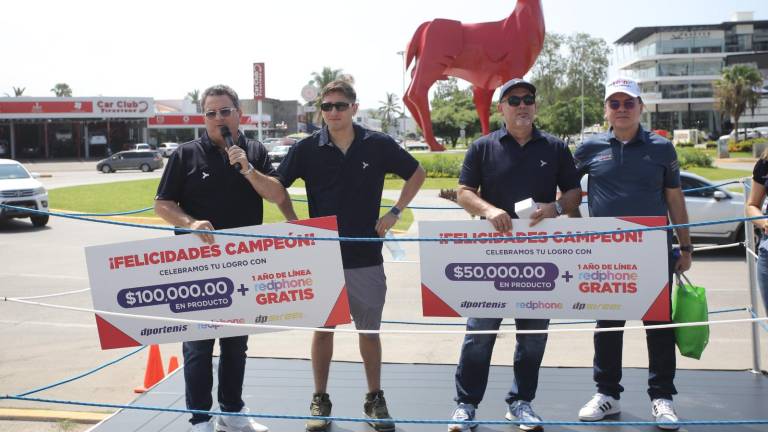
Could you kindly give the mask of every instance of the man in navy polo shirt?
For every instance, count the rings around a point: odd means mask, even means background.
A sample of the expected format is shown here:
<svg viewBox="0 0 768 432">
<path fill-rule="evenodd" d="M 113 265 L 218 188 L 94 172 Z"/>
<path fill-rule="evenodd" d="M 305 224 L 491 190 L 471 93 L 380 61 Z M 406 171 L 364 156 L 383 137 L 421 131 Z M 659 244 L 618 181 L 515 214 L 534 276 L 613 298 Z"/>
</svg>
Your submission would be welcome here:
<svg viewBox="0 0 768 432">
<path fill-rule="evenodd" d="M 263 218 L 262 198 L 277 203 L 287 219 L 296 219 L 286 191 L 276 178 L 265 148 L 259 141 L 247 140 L 238 129 L 241 113 L 237 94 L 229 86 L 217 85 L 204 90 L 202 98 L 206 130 L 201 138 L 181 145 L 171 156 L 165 169 L 156 195 L 155 212 L 166 221 L 177 227 L 199 230 L 215 230 L 262 224 Z M 220 357 L 218 371 L 218 399 L 221 410 L 227 412 L 249 412 L 242 399 L 242 392 L 248 336 L 220 338 Z M 186 404 L 188 409 L 207 411 L 212 408 L 212 356 L 215 340 L 185 341 L 183 345 Z M 226 432 L 266 432 L 268 428 L 247 417 L 237 416 L 221 416 L 216 418 L 216 430 Z M 209 415 L 193 414 L 191 420 L 193 432 L 213 432 L 214 428 Z M 220 129 L 224 125 L 236 134 L 234 146 L 228 148 Z M 195 234 L 208 244 L 214 243 L 214 234 Z M 234 166 L 239 163 L 240 171 Z"/>
<path fill-rule="evenodd" d="M 321 111 L 326 124 L 320 131 L 294 145 L 278 168 L 280 180 L 285 187 L 289 187 L 297 178 L 305 180 L 310 217 L 337 215 L 340 237 L 384 237 L 422 185 L 426 175 L 416 160 L 387 135 L 371 131 L 354 124 L 352 120 L 358 108 L 354 89 L 345 81 L 337 80 L 326 85 L 321 92 Z M 379 330 L 386 291 L 386 278 L 383 271 L 382 242 L 341 242 L 340 246 L 351 311 L 357 330 Z M 395 431 L 395 423 L 375 420 L 390 418 L 380 383 L 381 345 L 378 334 L 359 334 L 359 346 L 364 365 L 368 387 L 364 403 L 364 412 L 371 426 L 378 431 Z M 315 389 L 310 407 L 312 416 L 330 416 L 332 404 L 327 393 L 327 383 L 333 351 L 333 332 L 314 332 L 312 346 L 312 360 Z M 406 180 L 398 200 L 386 214 L 379 217 L 384 178 L 387 173 L 394 173 Z M 312 419 L 306 425 L 308 431 L 325 431 L 330 423 L 324 419 Z"/>
<path fill-rule="evenodd" d="M 684 197 L 680 187 L 679 166 L 675 150 L 671 142 L 664 138 L 644 130 L 640 124 L 643 107 L 638 84 L 633 80 L 626 78 L 616 78 L 606 87 L 605 102 L 605 117 L 611 127 L 609 132 L 595 136 L 582 144 L 574 153 L 581 174 L 588 174 L 588 196 L 590 217 L 644 216 L 668 216 L 674 224 L 687 224 L 688 220 Z M 619 398 L 623 389 L 621 385 L 623 332 L 595 332 L 594 337 L 595 351 L 593 373 L 598 392 L 579 412 L 579 418 L 584 421 L 597 421 L 620 412 Z M 649 361 L 648 394 L 652 401 L 652 413 L 660 428 L 676 431 L 678 418 L 672 404 L 672 395 L 677 393 L 673 382 L 676 368 L 674 328 L 646 330 Z M 688 228 L 677 228 L 677 234 L 680 244 L 681 255 L 678 260 L 670 253 L 668 273 L 670 288 L 672 285 L 672 270 L 682 272 L 690 269 L 692 248 Z M 599 320 L 596 328 L 623 327 L 626 321 Z M 644 322 L 648 325 L 663 324 L 659 322 Z"/>
<path fill-rule="evenodd" d="M 537 129 L 533 124 L 536 113 L 536 87 L 522 79 L 512 79 L 501 87 L 498 109 L 504 117 L 505 126 L 498 130 L 475 141 L 467 151 L 459 180 L 458 203 L 471 214 L 480 216 L 488 220 L 498 232 L 511 235 L 516 202 L 531 198 L 539 206 L 532 215 L 530 225 L 534 225 L 544 218 L 556 217 L 578 207 L 581 193 L 573 159 L 567 146 L 560 140 Z M 457 406 L 453 414 L 453 420 L 466 422 L 449 425 L 448 431 L 462 431 L 475 427 L 475 411 L 482 399 L 486 390 L 492 353 L 497 334 L 469 334 L 465 336 L 455 377 Z M 518 427 L 523 430 L 540 430 L 541 426 L 524 422 L 540 422 L 541 418 L 532 410 L 531 403 L 537 390 L 539 370 L 545 349 L 547 338 L 545 334 L 518 334 L 514 358 L 514 381 L 506 399 L 508 408 L 505 418 L 522 422 Z M 466 330 L 499 330 L 502 318 L 468 318 Z M 519 330 L 544 330 L 548 328 L 549 319 L 514 319 Z M 560 200 L 555 200 L 558 187 L 563 192 Z"/>
</svg>

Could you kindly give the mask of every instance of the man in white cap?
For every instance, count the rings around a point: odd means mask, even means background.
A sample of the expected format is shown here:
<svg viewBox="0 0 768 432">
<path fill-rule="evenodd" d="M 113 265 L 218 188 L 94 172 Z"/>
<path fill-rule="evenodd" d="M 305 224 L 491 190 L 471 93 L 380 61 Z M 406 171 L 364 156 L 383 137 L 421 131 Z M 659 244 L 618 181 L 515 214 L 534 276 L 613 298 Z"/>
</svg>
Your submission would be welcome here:
<svg viewBox="0 0 768 432">
<path fill-rule="evenodd" d="M 675 224 L 688 224 L 688 217 L 683 194 L 680 185 L 679 166 L 675 149 L 669 140 L 643 129 L 639 122 L 643 108 L 640 88 L 633 79 L 618 78 L 607 84 L 605 98 L 605 117 L 611 127 L 609 132 L 592 137 L 577 148 L 574 155 L 580 175 L 589 175 L 588 188 L 589 214 L 594 217 L 648 216 L 665 216 Z M 598 393 L 578 412 L 581 421 L 598 421 L 609 415 L 618 414 L 621 410 L 619 401 L 621 391 L 623 332 L 595 332 L 593 374 Z M 673 382 L 676 368 L 675 338 L 674 329 L 646 330 L 649 362 L 648 394 L 652 402 L 652 413 L 660 429 L 676 430 L 678 418 L 672 405 L 672 395 L 677 393 Z M 690 269 L 692 248 L 688 228 L 677 228 L 678 249 L 671 249 L 672 232 L 668 232 L 669 264 L 668 273 L 669 287 L 672 287 L 672 271 L 681 272 Z M 596 328 L 623 327 L 626 321 L 613 321 L 599 320 Z M 663 322 L 643 322 L 647 325 L 664 324 Z"/>
<path fill-rule="evenodd" d="M 515 211 L 515 203 L 530 198 L 539 205 L 524 225 L 533 225 L 545 218 L 553 218 L 577 208 L 581 199 L 581 191 L 573 158 L 568 147 L 559 139 L 534 127 L 536 111 L 536 87 L 523 79 L 516 78 L 509 81 L 501 87 L 498 109 L 503 116 L 505 124 L 498 130 L 480 138 L 471 145 L 466 154 L 459 179 L 458 202 L 468 213 L 485 218 L 497 232 L 511 235 L 513 220 L 519 218 Z M 448 426 L 449 431 L 465 431 L 476 426 L 475 412 L 484 396 L 488 381 L 491 360 L 496 334 L 467 334 L 464 340 L 455 376 L 457 406 L 451 418 L 457 422 Z M 519 423 L 519 428 L 526 431 L 542 429 L 541 419 L 534 411 L 531 404 L 536 394 L 540 367 L 547 342 L 547 333 L 533 334 L 517 334 L 514 358 L 514 380 L 505 400 L 508 406 L 505 418 Z M 467 330 L 499 330 L 502 318 L 468 318 Z M 549 319 L 515 319 L 516 328 L 522 330 L 547 330 Z M 558 188 L 564 193 L 556 200 Z"/>
</svg>

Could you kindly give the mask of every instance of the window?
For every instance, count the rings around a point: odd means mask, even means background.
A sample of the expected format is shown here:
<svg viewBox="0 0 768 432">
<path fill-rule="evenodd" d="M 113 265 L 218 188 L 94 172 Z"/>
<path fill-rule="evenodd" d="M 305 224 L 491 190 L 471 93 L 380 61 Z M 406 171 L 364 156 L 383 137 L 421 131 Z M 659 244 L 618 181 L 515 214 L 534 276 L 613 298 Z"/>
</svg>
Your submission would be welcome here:
<svg viewBox="0 0 768 432">
<path fill-rule="evenodd" d="M 700 189 L 699 188 L 705 187 L 710 185 L 696 179 L 685 176 L 681 176 L 681 188 L 683 189 L 685 197 L 711 198 L 713 196 L 715 189 L 714 188 Z M 697 189 L 689 192 L 688 189 Z"/>
</svg>

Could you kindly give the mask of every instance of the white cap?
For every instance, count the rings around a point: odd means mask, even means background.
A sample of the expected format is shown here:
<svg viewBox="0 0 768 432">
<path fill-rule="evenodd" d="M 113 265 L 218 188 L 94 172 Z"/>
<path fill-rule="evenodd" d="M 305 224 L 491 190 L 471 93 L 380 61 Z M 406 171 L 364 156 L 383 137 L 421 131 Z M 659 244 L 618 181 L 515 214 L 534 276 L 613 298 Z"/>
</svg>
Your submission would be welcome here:
<svg viewBox="0 0 768 432">
<path fill-rule="evenodd" d="M 605 100 L 607 100 L 613 95 L 617 93 L 624 93 L 633 97 L 639 97 L 641 93 L 640 87 L 635 80 L 628 78 L 620 77 L 612 80 L 606 87 Z"/>
</svg>

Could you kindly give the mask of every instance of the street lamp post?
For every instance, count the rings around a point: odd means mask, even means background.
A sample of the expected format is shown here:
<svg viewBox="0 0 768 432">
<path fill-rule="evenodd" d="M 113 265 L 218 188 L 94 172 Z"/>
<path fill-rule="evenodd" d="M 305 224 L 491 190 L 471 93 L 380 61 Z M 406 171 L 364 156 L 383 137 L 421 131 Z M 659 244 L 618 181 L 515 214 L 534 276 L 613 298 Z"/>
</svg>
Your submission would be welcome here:
<svg viewBox="0 0 768 432">
<path fill-rule="evenodd" d="M 402 59 L 402 66 L 403 64 L 402 73 L 402 92 L 401 101 L 403 102 L 403 106 L 401 118 L 402 128 L 402 135 L 401 139 L 405 142 L 406 128 L 406 116 L 405 112 L 406 108 L 404 102 L 404 98 L 406 89 L 405 86 L 406 64 L 405 51 L 398 51 L 396 54 L 400 55 Z"/>
</svg>

